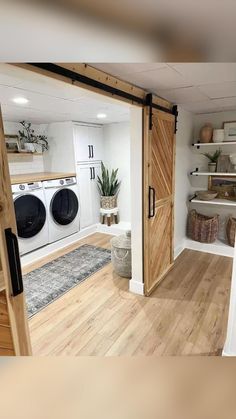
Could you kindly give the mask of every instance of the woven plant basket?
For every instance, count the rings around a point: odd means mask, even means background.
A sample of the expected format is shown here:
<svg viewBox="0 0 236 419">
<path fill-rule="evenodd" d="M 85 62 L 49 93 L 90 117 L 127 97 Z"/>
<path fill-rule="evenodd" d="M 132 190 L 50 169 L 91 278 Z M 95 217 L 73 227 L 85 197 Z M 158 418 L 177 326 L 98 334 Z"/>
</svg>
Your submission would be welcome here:
<svg viewBox="0 0 236 419">
<path fill-rule="evenodd" d="M 235 243 L 236 224 L 236 218 L 230 217 L 228 220 L 226 227 L 226 235 L 228 243 L 231 247 L 234 247 Z"/>
<path fill-rule="evenodd" d="M 117 197 L 115 196 L 101 196 L 101 208 L 106 209 L 112 209 L 117 207 Z"/>
<path fill-rule="evenodd" d="M 219 228 L 219 216 L 215 215 L 211 217 L 200 214 L 193 210 L 188 214 L 188 221 L 187 232 L 188 236 L 193 240 L 203 243 L 213 243 L 217 239 Z"/>
</svg>

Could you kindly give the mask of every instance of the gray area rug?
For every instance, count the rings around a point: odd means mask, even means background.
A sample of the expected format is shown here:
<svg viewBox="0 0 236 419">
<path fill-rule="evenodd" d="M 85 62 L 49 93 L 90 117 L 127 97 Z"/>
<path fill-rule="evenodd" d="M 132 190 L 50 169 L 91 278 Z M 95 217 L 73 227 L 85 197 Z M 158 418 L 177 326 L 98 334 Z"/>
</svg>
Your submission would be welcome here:
<svg viewBox="0 0 236 419">
<path fill-rule="evenodd" d="M 111 254 L 110 250 L 90 245 L 83 245 L 77 249 L 23 276 L 23 279 L 29 317 L 32 316 L 66 292 L 80 283 L 97 271 L 102 268 L 111 261 Z"/>
</svg>

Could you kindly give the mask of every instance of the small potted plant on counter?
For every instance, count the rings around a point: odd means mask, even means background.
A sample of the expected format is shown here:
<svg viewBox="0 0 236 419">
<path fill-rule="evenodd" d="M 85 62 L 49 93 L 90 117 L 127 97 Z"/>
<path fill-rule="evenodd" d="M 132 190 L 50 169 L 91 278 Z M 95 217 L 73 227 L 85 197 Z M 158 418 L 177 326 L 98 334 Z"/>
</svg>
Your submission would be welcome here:
<svg viewBox="0 0 236 419">
<path fill-rule="evenodd" d="M 21 124 L 23 129 L 19 131 L 19 135 L 22 147 L 27 151 L 30 152 L 36 152 L 40 153 L 45 151 L 49 149 L 47 138 L 45 135 L 35 135 L 35 132 L 31 127 L 32 124 L 30 122 L 22 121 L 19 123 Z"/>
<path fill-rule="evenodd" d="M 117 177 L 118 169 L 114 170 L 112 170 L 110 175 L 108 168 L 107 170 L 103 163 L 102 161 L 101 166 L 101 177 L 97 176 L 97 183 L 98 187 L 101 197 L 101 208 L 108 209 L 112 209 L 116 207 L 117 205 L 117 196 L 119 192 L 120 185 L 120 181 L 118 181 Z"/>
<path fill-rule="evenodd" d="M 221 154 L 221 150 L 219 149 L 212 154 L 208 153 L 201 153 L 206 157 L 207 157 L 209 161 L 208 164 L 208 169 L 210 173 L 216 172 L 217 162 Z"/>
</svg>

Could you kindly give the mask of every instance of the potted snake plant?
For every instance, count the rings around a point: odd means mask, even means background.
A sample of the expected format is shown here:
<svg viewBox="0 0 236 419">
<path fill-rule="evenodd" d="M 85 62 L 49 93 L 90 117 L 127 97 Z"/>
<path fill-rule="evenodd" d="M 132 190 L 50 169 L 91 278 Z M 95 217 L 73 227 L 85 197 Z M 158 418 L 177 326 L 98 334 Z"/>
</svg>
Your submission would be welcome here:
<svg viewBox="0 0 236 419">
<path fill-rule="evenodd" d="M 118 169 L 114 170 L 113 168 L 111 172 L 109 172 L 109 171 L 102 162 L 101 165 L 101 177 L 97 175 L 97 183 L 99 191 L 101 198 L 101 208 L 108 209 L 112 209 L 116 207 L 117 205 L 117 198 L 119 191 L 120 187 L 120 183 L 121 183 L 117 178 Z"/>
</svg>

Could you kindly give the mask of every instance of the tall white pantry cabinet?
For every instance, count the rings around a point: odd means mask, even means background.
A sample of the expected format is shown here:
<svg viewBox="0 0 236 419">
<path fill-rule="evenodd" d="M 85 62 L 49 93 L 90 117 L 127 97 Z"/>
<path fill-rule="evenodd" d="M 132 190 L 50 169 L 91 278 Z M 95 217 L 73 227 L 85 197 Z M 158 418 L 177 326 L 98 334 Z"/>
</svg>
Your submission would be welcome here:
<svg viewBox="0 0 236 419">
<path fill-rule="evenodd" d="M 100 175 L 101 169 L 101 162 L 103 158 L 103 128 L 99 126 L 94 126 L 74 124 L 73 130 L 74 136 L 74 142 L 76 162 L 76 171 L 79 184 L 80 202 L 80 225 L 81 229 L 97 223 L 99 222 L 99 218 L 100 198 L 97 186 L 97 176 Z"/>
</svg>

